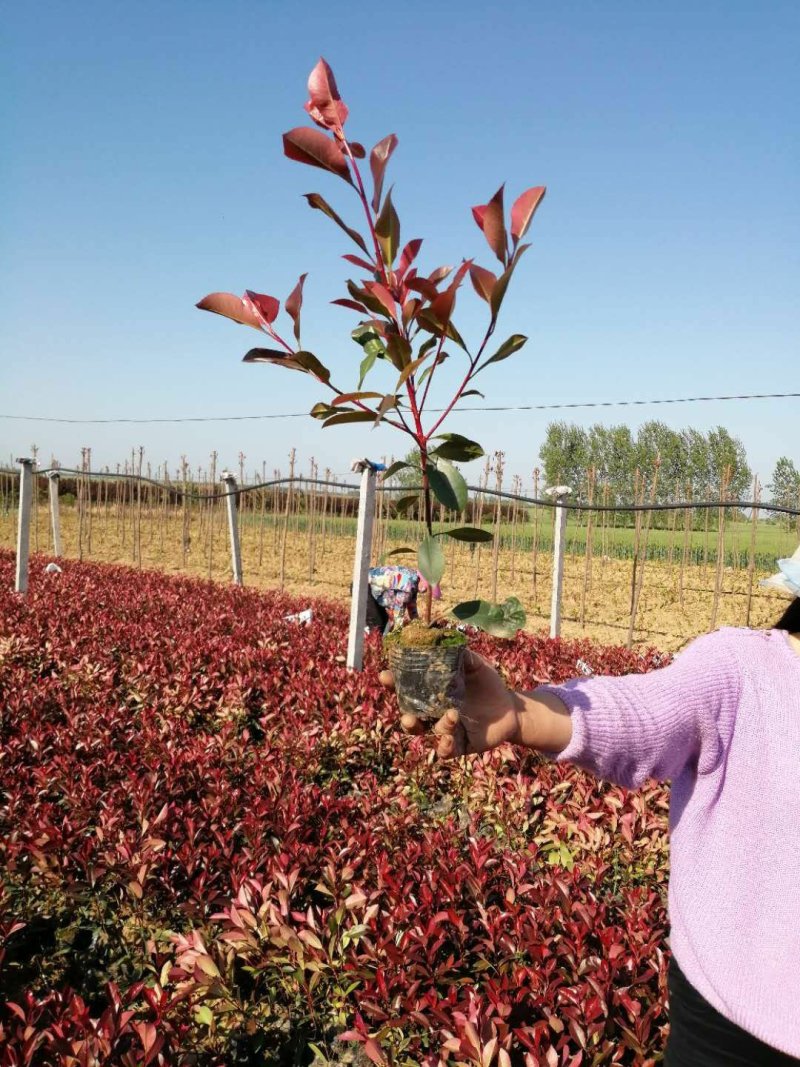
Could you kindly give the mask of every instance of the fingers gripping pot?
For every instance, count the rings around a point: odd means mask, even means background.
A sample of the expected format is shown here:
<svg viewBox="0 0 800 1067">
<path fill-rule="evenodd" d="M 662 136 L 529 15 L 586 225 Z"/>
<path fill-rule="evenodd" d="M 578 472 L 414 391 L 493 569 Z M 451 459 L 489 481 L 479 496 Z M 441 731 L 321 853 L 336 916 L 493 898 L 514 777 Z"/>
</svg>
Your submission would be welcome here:
<svg viewBox="0 0 800 1067">
<path fill-rule="evenodd" d="M 449 708 L 462 709 L 465 697 L 464 659 L 467 645 L 465 636 L 458 631 L 432 628 L 420 623 L 413 623 L 389 635 L 384 642 L 389 665 L 392 671 L 401 713 L 409 713 L 425 720 L 438 720 Z"/>
</svg>

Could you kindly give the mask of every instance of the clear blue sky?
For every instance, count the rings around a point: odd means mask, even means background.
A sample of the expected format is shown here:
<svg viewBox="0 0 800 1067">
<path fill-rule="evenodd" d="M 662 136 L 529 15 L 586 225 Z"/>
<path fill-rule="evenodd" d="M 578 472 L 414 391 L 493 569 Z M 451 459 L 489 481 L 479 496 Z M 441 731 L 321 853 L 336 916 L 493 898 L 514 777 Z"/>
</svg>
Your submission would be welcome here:
<svg viewBox="0 0 800 1067">
<path fill-rule="evenodd" d="M 800 7 L 796 2 L 510 2 L 494 6 L 467 0 L 409 2 L 393 10 L 371 3 L 85 2 L 6 5 L 3 16 L 2 115 L 2 209 L 0 411 L 7 414 L 108 418 L 303 412 L 323 396 L 310 379 L 269 367 L 244 366 L 239 357 L 259 340 L 252 331 L 193 308 L 207 291 L 254 289 L 284 298 L 307 269 L 304 344 L 325 359 L 343 384 L 352 382 L 358 351 L 348 337 L 356 316 L 328 304 L 343 292 L 347 238 L 300 197 L 318 190 L 355 222 L 357 202 L 342 181 L 283 158 L 281 132 L 305 122 L 306 76 L 320 54 L 329 59 L 351 113 L 348 132 L 369 146 L 390 131 L 401 139 L 390 170 L 405 237 L 425 237 L 421 263 L 432 267 L 471 255 L 489 267 L 493 259 L 471 217 L 470 205 L 485 202 L 504 179 L 511 195 L 540 182 L 549 187 L 497 332 L 528 334 L 528 347 L 482 376 L 488 403 L 535 403 L 800 390 L 798 367 L 798 130 Z M 0 456 L 26 454 L 32 441 L 67 466 L 90 444 L 96 465 L 116 463 L 141 443 L 152 461 L 205 463 L 212 448 L 234 467 L 241 449 L 249 469 L 285 467 L 288 448 L 341 472 L 354 454 L 402 454 L 406 442 L 391 430 L 322 429 L 310 419 L 152 426 L 68 426 L 0 420 Z M 649 417 L 705 430 L 720 423 L 742 438 L 764 481 L 781 453 L 800 461 L 800 400 L 780 400 L 575 413 L 574 421 L 640 422 Z M 507 452 L 511 471 L 530 475 L 549 414 L 461 415 L 449 427 Z M 456 321 L 471 338 L 481 325 L 479 302 L 467 293 Z"/>
</svg>

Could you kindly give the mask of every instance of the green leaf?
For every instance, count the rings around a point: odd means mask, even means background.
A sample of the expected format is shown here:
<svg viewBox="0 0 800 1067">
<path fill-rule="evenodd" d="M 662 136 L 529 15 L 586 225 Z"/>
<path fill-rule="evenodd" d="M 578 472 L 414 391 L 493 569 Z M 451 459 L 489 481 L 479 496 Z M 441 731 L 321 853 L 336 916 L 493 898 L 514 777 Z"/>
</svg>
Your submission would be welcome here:
<svg viewBox="0 0 800 1067">
<path fill-rule="evenodd" d="M 341 394 L 336 397 L 332 403 L 333 407 L 338 409 L 341 405 L 350 403 L 357 400 L 372 399 L 376 399 L 380 398 L 384 395 L 376 392 L 362 391 L 356 391 L 356 392 Z"/>
<path fill-rule="evenodd" d="M 361 363 L 358 386 L 359 390 L 362 388 L 365 378 L 378 358 L 376 354 L 368 354 Z"/>
<path fill-rule="evenodd" d="M 514 334 L 509 337 L 491 357 L 483 362 L 477 369 L 476 373 L 490 364 L 504 360 L 524 346 L 528 339 L 525 335 L 518 334 Z"/>
<path fill-rule="evenodd" d="M 446 567 L 445 557 L 438 540 L 434 537 L 428 536 L 421 544 L 418 551 L 418 567 L 423 576 L 429 584 L 434 585 L 440 581 L 444 574 Z"/>
<path fill-rule="evenodd" d="M 197 1007 L 194 1013 L 195 1022 L 210 1028 L 213 1024 L 214 1018 L 213 1014 L 207 1005 L 202 1005 Z"/>
<path fill-rule="evenodd" d="M 410 547 L 401 547 L 393 550 L 388 553 L 386 559 L 397 555 L 406 554 L 413 554 L 415 550 Z"/>
<path fill-rule="evenodd" d="M 428 469 L 428 475 L 431 487 L 437 499 L 448 509 L 460 512 L 466 508 L 468 497 L 468 487 L 462 475 L 448 461 L 439 461 L 436 467 Z"/>
<path fill-rule="evenodd" d="M 485 399 L 485 395 L 477 389 L 471 389 L 466 391 L 461 394 L 461 400 L 465 397 L 472 396 L 477 396 Z"/>
<path fill-rule="evenodd" d="M 386 347 L 389 360 L 398 371 L 403 371 L 410 361 L 412 353 L 411 346 L 407 339 L 397 334 L 391 334 L 387 340 Z"/>
<path fill-rule="evenodd" d="M 313 353 L 301 350 L 295 353 L 292 358 L 301 368 L 307 371 L 316 377 L 322 382 L 327 383 L 330 378 L 330 372 L 319 360 Z"/>
<path fill-rule="evenodd" d="M 454 538 L 459 541 L 474 543 L 482 542 L 483 543 L 492 542 L 493 536 L 490 531 L 475 527 L 459 527 L 445 530 L 441 534 Z"/>
<path fill-rule="evenodd" d="M 315 404 L 309 413 L 314 418 L 324 420 L 338 413 L 336 408 L 329 404 L 322 402 Z"/>
<path fill-rule="evenodd" d="M 369 254 L 368 249 L 361 235 L 355 230 L 347 226 L 341 218 L 330 206 L 319 193 L 311 193 L 309 194 L 303 194 L 310 207 L 321 211 L 339 226 L 365 253 Z"/>
<path fill-rule="evenodd" d="M 360 345 L 362 346 L 367 354 L 373 354 L 378 358 L 382 358 L 386 356 L 386 346 L 381 336 L 373 326 L 369 324 L 362 324 L 354 329 L 351 333 L 351 337 Z"/>
<path fill-rule="evenodd" d="M 511 638 L 524 626 L 526 618 L 524 610 L 519 600 L 515 597 L 510 597 L 501 605 L 479 600 L 464 602 L 453 608 L 452 615 L 463 623 L 474 626 L 496 637 Z"/>
<path fill-rule="evenodd" d="M 391 267 L 394 261 L 400 242 L 400 221 L 392 202 L 392 193 L 391 188 L 387 193 L 380 212 L 375 224 L 375 232 L 381 247 L 384 259 L 387 265 Z"/>
<path fill-rule="evenodd" d="M 395 461 L 383 474 L 383 481 L 386 481 L 403 469 L 414 469 L 411 464 L 404 461 Z"/>
<path fill-rule="evenodd" d="M 458 462 L 466 462 L 484 456 L 484 451 L 479 444 L 461 435 L 453 433 L 438 434 L 436 440 L 444 440 L 443 444 L 432 450 L 431 454 L 446 460 Z"/>
<path fill-rule="evenodd" d="M 394 502 L 395 511 L 399 514 L 404 514 L 410 507 L 419 502 L 419 493 L 414 493 L 400 498 Z"/>
<path fill-rule="evenodd" d="M 373 422 L 375 417 L 374 412 L 365 411 L 340 412 L 325 421 L 322 428 L 327 428 L 334 425 L 352 423 Z"/>
</svg>

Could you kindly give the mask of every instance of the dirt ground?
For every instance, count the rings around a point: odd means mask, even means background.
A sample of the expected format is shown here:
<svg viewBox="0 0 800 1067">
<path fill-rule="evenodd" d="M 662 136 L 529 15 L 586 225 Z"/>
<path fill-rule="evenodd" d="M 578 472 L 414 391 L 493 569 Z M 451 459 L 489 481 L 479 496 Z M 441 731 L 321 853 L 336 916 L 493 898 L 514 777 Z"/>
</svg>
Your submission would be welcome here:
<svg viewBox="0 0 800 1067">
<path fill-rule="evenodd" d="M 186 529 L 189 538 L 184 548 L 184 520 L 181 512 L 143 512 L 139 524 L 132 508 L 118 512 L 113 506 L 96 508 L 80 522 L 74 506 L 61 509 L 62 552 L 66 556 L 227 581 L 232 578 L 226 519 L 221 505 L 213 515 L 190 512 Z M 268 589 L 282 586 L 298 598 L 318 596 L 346 602 L 352 577 L 354 538 L 334 534 L 317 522 L 311 534 L 289 527 L 284 552 L 281 523 L 273 524 L 244 523 L 241 537 L 244 585 Z M 445 543 L 448 567 L 443 587 L 443 610 L 464 599 L 518 596 L 528 612 L 528 630 L 543 630 L 549 626 L 552 558 L 539 551 L 534 564 L 533 552 L 499 551 L 495 587 L 492 546 L 473 547 L 447 539 Z M 715 567 L 687 566 L 681 575 L 680 561 L 672 563 L 646 562 L 634 636 L 635 646 L 653 645 L 666 651 L 680 648 L 688 639 L 711 628 L 716 574 Z M 583 555 L 565 559 L 562 633 L 569 637 L 584 635 L 607 644 L 622 644 L 627 640 L 631 606 L 633 562 L 595 557 L 589 565 Z M 749 577 L 746 571 L 724 569 L 715 626 L 747 624 Z M 763 573 L 755 573 L 749 623 L 757 628 L 773 624 L 787 602 L 757 587 Z M 35 510 L 30 549 L 48 555 L 52 550 L 48 511 L 44 505 Z M 13 548 L 16 541 L 16 515 L 0 515 L 0 544 Z M 399 546 L 392 542 L 382 543 L 376 534 L 373 560 Z M 399 556 L 398 563 L 413 558 Z"/>
</svg>

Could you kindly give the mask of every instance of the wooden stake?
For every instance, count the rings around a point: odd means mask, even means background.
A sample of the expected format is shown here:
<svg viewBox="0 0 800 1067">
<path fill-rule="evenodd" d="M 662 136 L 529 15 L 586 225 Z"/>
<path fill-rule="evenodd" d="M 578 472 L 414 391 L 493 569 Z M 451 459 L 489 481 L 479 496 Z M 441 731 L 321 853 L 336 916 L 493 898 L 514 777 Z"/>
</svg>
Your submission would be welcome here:
<svg viewBox="0 0 800 1067">
<path fill-rule="evenodd" d="M 635 625 L 643 584 L 648 543 L 652 517 L 652 506 L 655 502 L 661 463 L 660 455 L 656 455 L 655 470 L 651 486 L 650 501 L 651 508 L 646 514 L 643 545 L 640 545 L 641 522 L 637 534 L 636 558 L 634 560 L 634 585 L 627 643 L 628 649 L 632 648 L 634 636 Z M 644 502 L 644 476 L 641 480 L 641 498 Z M 639 563 L 637 576 L 637 563 L 641 546 L 641 559 Z M 636 512 L 640 516 L 642 512 Z"/>
<path fill-rule="evenodd" d="M 290 465 L 289 481 L 283 523 L 283 531 L 281 545 L 280 570 L 280 589 L 283 590 L 285 585 L 286 561 L 287 547 L 289 528 L 289 521 L 293 499 L 294 478 L 296 451 L 293 447 L 289 455 Z"/>
<path fill-rule="evenodd" d="M 755 554 L 757 530 L 759 518 L 759 511 L 758 506 L 752 508 L 751 520 L 750 541 L 748 557 L 748 594 L 746 612 L 746 627 L 750 627 L 755 573 Z M 761 488 L 757 474 L 755 475 L 753 486 L 753 499 L 755 506 L 759 503 Z"/>
<path fill-rule="evenodd" d="M 726 511 L 725 507 L 719 507 L 718 513 L 717 563 L 716 565 L 715 580 L 710 628 L 713 632 L 717 627 L 718 612 L 723 582 L 725 559 L 725 541 Z M 728 487 L 732 474 L 731 466 L 726 466 L 722 473 L 721 484 L 721 501 L 724 502 L 727 496 Z"/>
</svg>

